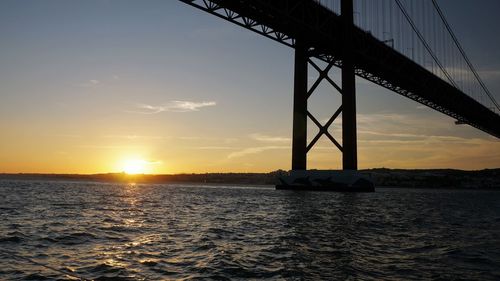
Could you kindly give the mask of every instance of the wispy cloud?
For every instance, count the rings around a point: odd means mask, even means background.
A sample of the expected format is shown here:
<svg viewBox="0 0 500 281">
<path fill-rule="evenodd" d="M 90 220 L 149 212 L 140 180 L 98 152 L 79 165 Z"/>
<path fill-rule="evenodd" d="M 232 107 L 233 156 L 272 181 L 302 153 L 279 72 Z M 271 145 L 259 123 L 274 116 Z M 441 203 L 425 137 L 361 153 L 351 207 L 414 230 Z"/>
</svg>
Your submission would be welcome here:
<svg viewBox="0 0 500 281">
<path fill-rule="evenodd" d="M 92 88 L 111 83 L 121 80 L 121 76 L 114 74 L 110 76 L 98 78 L 94 78 L 75 84 L 75 86 L 86 88 Z"/>
<path fill-rule="evenodd" d="M 363 167 L 387 167 L 410 168 L 440 168 L 451 167 L 465 169 L 491 167 L 498 166 L 500 154 L 495 152 L 500 143 L 495 139 L 466 126 L 456 126 L 453 119 L 442 115 L 434 114 L 417 114 L 378 113 L 374 114 L 358 114 L 358 138 L 360 162 Z"/>
<path fill-rule="evenodd" d="M 449 136 L 443 135 L 445 136 L 435 135 L 418 134 L 404 133 L 392 133 L 379 131 L 363 130 L 358 130 L 358 133 L 362 135 L 367 135 L 380 136 L 389 137 L 392 141 L 396 138 L 405 140 L 416 140 L 432 138 L 437 139 L 449 141 L 463 141 L 468 139 L 460 137 L 453 136 Z"/>
<path fill-rule="evenodd" d="M 197 136 L 178 136 L 177 139 L 185 141 L 215 141 L 218 143 L 231 144 L 236 142 L 239 140 L 236 138 L 231 138 L 217 137 Z"/>
<path fill-rule="evenodd" d="M 246 148 L 242 150 L 235 152 L 229 154 L 227 158 L 232 159 L 241 157 L 253 154 L 261 153 L 265 151 L 271 150 L 290 149 L 290 146 L 264 146 L 262 147 L 254 147 Z"/>
<path fill-rule="evenodd" d="M 204 101 L 200 102 L 184 101 L 172 101 L 162 105 L 156 105 L 140 104 L 136 106 L 140 109 L 136 111 L 127 111 L 132 113 L 149 114 L 155 114 L 163 112 L 191 112 L 198 111 L 202 108 L 216 105 L 216 101 Z"/>
<path fill-rule="evenodd" d="M 128 162 L 131 164 L 149 165 L 161 165 L 162 163 L 163 162 L 158 160 L 154 161 L 143 160 L 137 159 L 132 159 L 134 160 L 125 161 Z"/>
<path fill-rule="evenodd" d="M 53 137 L 62 138 L 80 138 L 83 136 L 76 134 L 52 134 L 47 136 Z"/>
<path fill-rule="evenodd" d="M 486 80 L 490 80 L 499 79 L 500 77 L 500 70 L 482 70 L 484 71 L 479 71 L 479 73 L 480 77 Z"/>
<path fill-rule="evenodd" d="M 114 150 L 126 150 L 143 149 L 144 147 L 145 146 L 131 145 L 88 145 L 82 144 L 84 145 L 78 145 L 74 147 L 89 149 L 95 149 Z"/>
<path fill-rule="evenodd" d="M 77 86 L 87 88 L 91 87 L 95 87 L 101 83 L 101 81 L 96 79 L 90 79 L 90 80 L 83 82 L 77 85 Z"/>
<path fill-rule="evenodd" d="M 360 140 L 359 145 L 363 166 L 368 167 L 388 167 L 411 168 L 448 168 L 473 169 L 498 166 L 500 159 L 500 154 L 494 151 L 500 151 L 500 143 L 496 140 L 481 139 L 475 138 L 467 139 L 454 137 L 434 136 L 429 136 L 418 139 L 410 139 Z"/>
<path fill-rule="evenodd" d="M 234 150 L 239 148 L 227 146 L 201 146 L 199 147 L 194 147 L 194 149 L 201 150 Z"/>
<path fill-rule="evenodd" d="M 269 136 L 256 133 L 255 134 L 251 134 L 250 137 L 255 140 L 263 142 L 290 142 L 291 140 L 291 139 L 287 137 L 275 136 Z"/>
<path fill-rule="evenodd" d="M 138 140 L 146 139 L 159 140 L 166 139 L 170 139 L 173 137 L 167 136 L 158 136 L 140 135 L 104 135 L 103 138 L 119 139 Z"/>
</svg>

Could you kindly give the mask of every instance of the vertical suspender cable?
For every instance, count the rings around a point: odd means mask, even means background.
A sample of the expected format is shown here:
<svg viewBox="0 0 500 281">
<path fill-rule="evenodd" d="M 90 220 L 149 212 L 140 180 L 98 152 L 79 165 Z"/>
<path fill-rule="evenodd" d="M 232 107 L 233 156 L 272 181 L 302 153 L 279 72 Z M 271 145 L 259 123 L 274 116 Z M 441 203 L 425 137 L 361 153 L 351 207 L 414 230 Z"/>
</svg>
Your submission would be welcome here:
<svg viewBox="0 0 500 281">
<path fill-rule="evenodd" d="M 400 0 L 395 0 L 401 11 L 415 33 L 422 42 L 433 58 L 434 60 L 441 70 L 449 80 L 451 84 L 457 88 L 458 88 L 455 82 L 444 67 L 443 67 L 441 63 L 422 36 L 420 32 L 414 24 L 412 19 L 410 17 L 403 5 L 401 4 Z"/>
<path fill-rule="evenodd" d="M 458 40 L 452 30 L 440 8 L 437 3 L 436 0 L 432 0 L 432 2 L 434 6 L 445 26 L 461 54 L 465 60 L 466 63 L 471 70 L 481 87 L 491 100 L 497 109 L 498 110 L 500 110 L 500 106 L 490 92 L 480 77 L 472 64 L 468 58 L 465 52 L 458 41 Z"/>
</svg>

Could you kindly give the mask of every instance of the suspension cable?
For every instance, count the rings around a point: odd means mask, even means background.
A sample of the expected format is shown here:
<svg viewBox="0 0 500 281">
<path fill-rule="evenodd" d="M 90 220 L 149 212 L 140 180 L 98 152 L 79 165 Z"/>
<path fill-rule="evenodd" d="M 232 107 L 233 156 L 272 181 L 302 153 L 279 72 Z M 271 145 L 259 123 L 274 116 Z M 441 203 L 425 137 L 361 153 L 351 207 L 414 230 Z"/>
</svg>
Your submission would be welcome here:
<svg viewBox="0 0 500 281">
<path fill-rule="evenodd" d="M 438 14 L 459 50 L 467 64 L 470 69 L 479 83 L 481 87 L 485 92 L 494 104 L 499 111 L 500 111 L 500 107 L 494 97 L 484 83 L 478 74 L 462 47 L 457 38 L 452 30 L 443 13 L 436 1 L 437 0 L 432 0 L 433 5 L 438 13 Z"/>
<path fill-rule="evenodd" d="M 423 36 L 418 29 L 413 21 L 400 1 L 401 0 L 395 0 L 396 3 L 403 14 L 422 43 L 434 60 L 441 70 L 445 75 L 453 86 L 458 89 L 459 88 L 451 76 L 448 72 L 443 66 L 428 44 L 425 40 Z"/>
</svg>

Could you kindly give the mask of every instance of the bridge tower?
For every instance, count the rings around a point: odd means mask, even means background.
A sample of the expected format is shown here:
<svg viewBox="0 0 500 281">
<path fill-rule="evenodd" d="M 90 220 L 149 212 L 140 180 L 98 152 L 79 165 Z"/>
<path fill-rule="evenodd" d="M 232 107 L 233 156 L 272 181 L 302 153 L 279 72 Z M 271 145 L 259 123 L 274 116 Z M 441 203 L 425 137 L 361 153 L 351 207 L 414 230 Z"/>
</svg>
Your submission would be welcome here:
<svg viewBox="0 0 500 281">
<path fill-rule="evenodd" d="M 292 152 L 292 170 L 307 170 L 307 153 L 322 135 L 326 135 L 337 147 L 341 151 L 342 155 L 343 170 L 357 170 L 357 141 L 356 118 L 356 90 L 352 46 L 353 10 L 353 0 L 341 0 L 341 16 L 343 24 L 342 33 L 342 48 L 341 87 L 335 84 L 332 80 L 328 78 L 328 72 L 333 65 L 333 61 L 322 71 L 314 62 L 310 60 L 309 48 L 306 41 L 300 38 L 296 38 L 295 47 L 294 86 L 293 123 Z M 342 94 L 342 104 L 330 119 L 325 125 L 321 125 L 316 118 L 309 113 L 307 107 L 307 100 L 322 79 L 327 79 L 330 84 Z M 334 139 L 327 130 L 340 113 L 342 113 L 342 146 Z M 307 118 L 309 117 L 318 126 L 320 130 L 317 136 L 307 145 Z M 308 88 L 308 66 L 309 62 L 320 74 L 318 79 L 309 90 Z"/>
<path fill-rule="evenodd" d="M 375 21 L 370 11 L 359 13 L 360 18 L 369 16 L 363 27 L 354 25 L 353 0 L 340 0 L 340 13 L 337 9 L 336 1 L 300 0 L 179 0 L 185 3 L 295 49 L 292 160 L 292 169 L 295 175 L 305 178 L 310 178 L 323 172 L 314 173 L 307 171 L 307 153 L 324 134 L 342 153 L 342 169 L 352 171 L 340 173 L 329 171 L 340 176 L 357 174 L 356 90 L 355 75 L 456 119 L 458 123 L 468 124 L 496 137 L 500 137 L 500 115 L 493 110 L 500 107 L 486 87 L 471 64 L 438 7 L 436 1 L 427 1 L 439 18 L 438 21 L 424 21 L 422 29 L 413 19 L 399 0 L 393 2 L 389 11 L 389 18 L 377 16 Z M 325 124 L 321 124 L 308 110 L 308 99 L 322 81 L 327 80 L 342 96 L 342 101 L 340 106 Z M 441 22 L 441 27 L 450 39 L 446 49 L 453 47 L 459 57 L 454 58 L 453 52 L 445 52 L 443 63 L 433 50 L 446 38 L 435 33 L 437 22 Z M 472 76 L 482 98 L 488 96 L 495 107 L 489 108 L 478 100 L 473 91 L 467 94 L 462 82 Z M 403 29 L 398 32 L 405 35 L 391 34 L 389 40 L 385 40 L 384 32 L 371 32 L 375 26 L 385 25 L 387 19 L 392 27 L 392 21 Z M 342 112 L 342 145 L 327 130 Z M 307 144 L 307 124 L 309 119 L 319 128 L 319 133 Z M 338 86 L 328 75 L 329 70 L 335 66 L 341 69 L 341 78 Z M 470 69 L 470 74 L 460 72 L 455 75 L 448 73 L 447 68 L 456 68 L 458 62 Z M 319 74 L 318 78 L 309 88 L 308 81 L 308 70 L 311 65 Z M 420 46 L 420 59 L 407 56 L 408 44 L 413 48 Z M 405 37 L 412 38 L 412 43 L 405 42 Z M 424 33 L 429 30 L 427 37 L 433 39 L 428 42 Z M 430 67 L 426 58 L 432 58 Z M 326 62 L 326 68 L 319 67 Z M 314 62 L 321 61 L 321 65 Z"/>
</svg>

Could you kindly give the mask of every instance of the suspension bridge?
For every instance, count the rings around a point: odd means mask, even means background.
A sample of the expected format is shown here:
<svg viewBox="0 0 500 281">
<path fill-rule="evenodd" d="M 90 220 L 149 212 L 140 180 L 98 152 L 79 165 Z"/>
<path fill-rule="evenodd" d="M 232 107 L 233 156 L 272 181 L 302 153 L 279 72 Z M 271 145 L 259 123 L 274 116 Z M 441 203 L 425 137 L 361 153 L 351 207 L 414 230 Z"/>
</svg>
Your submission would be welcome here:
<svg viewBox="0 0 500 281">
<path fill-rule="evenodd" d="M 185 3 L 295 49 L 292 157 L 292 170 L 307 170 L 307 153 L 321 137 L 326 136 L 343 154 L 343 170 L 357 170 L 356 93 L 355 77 L 358 76 L 456 119 L 456 124 L 467 124 L 500 139 L 500 106 L 482 80 L 459 42 L 436 0 L 179 0 Z M 324 79 L 342 96 L 342 104 L 334 110 L 331 118 L 324 125 L 308 111 L 307 101 Z M 333 137 L 327 129 L 342 115 L 342 138 L 341 143 Z M 307 123 L 308 117 L 319 129 L 319 133 L 307 143 Z M 308 71 L 309 65 L 319 73 L 319 77 L 311 86 L 308 82 Z M 329 75 L 333 66 L 341 69 L 341 83 L 336 83 Z"/>
</svg>

